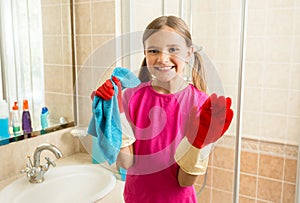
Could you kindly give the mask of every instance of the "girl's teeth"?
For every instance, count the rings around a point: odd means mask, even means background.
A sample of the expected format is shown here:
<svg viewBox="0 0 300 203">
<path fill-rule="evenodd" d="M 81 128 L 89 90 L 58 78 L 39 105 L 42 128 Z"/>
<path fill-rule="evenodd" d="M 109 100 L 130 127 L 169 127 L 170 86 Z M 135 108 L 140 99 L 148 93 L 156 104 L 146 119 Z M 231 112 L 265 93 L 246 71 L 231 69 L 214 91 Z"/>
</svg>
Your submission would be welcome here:
<svg viewBox="0 0 300 203">
<path fill-rule="evenodd" d="M 164 71 L 165 70 L 169 70 L 173 67 L 171 66 L 169 67 L 158 67 L 158 70 Z"/>
</svg>

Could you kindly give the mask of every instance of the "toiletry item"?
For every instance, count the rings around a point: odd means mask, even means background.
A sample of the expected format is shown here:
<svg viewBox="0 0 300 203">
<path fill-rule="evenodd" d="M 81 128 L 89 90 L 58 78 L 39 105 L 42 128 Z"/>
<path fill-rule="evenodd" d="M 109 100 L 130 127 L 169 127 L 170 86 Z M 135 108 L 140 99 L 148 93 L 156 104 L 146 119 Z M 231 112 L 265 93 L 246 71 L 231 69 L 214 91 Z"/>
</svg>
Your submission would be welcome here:
<svg viewBox="0 0 300 203">
<path fill-rule="evenodd" d="M 10 135 L 9 132 L 9 116 L 8 105 L 5 100 L 0 100 L 0 145 L 8 144 L 9 142 Z"/>
<path fill-rule="evenodd" d="M 48 118 L 49 112 L 47 107 L 42 107 L 42 109 L 40 117 L 41 124 L 42 130 L 46 129 L 48 126 Z"/>
<path fill-rule="evenodd" d="M 31 134 L 32 130 L 31 116 L 29 110 L 28 104 L 28 100 L 23 100 L 23 105 L 22 122 L 22 129 L 24 134 Z"/>
<path fill-rule="evenodd" d="M 11 119 L 12 127 L 14 136 L 17 136 L 21 134 L 21 127 L 20 123 L 19 110 L 18 103 L 19 102 L 15 101 L 13 107 L 12 106 L 11 117 L 12 115 Z"/>
</svg>

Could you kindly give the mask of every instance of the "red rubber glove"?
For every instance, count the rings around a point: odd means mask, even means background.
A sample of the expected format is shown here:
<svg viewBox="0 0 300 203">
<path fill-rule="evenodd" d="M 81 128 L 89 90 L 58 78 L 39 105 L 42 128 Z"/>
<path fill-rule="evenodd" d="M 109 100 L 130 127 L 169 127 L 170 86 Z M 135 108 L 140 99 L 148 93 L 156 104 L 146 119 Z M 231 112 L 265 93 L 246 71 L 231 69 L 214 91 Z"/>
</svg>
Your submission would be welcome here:
<svg viewBox="0 0 300 203">
<path fill-rule="evenodd" d="M 197 107 L 193 107 L 191 111 L 188 123 L 188 127 L 186 131 L 186 136 L 189 142 L 195 147 L 201 149 L 208 145 L 208 144 L 213 143 L 223 136 L 227 129 L 228 129 L 233 117 L 233 112 L 231 108 L 230 110 L 231 104 L 231 99 L 228 97 L 226 98 L 223 96 L 218 97 L 216 94 L 212 94 L 203 104 L 200 110 L 200 118 L 199 115 L 199 111 Z"/>
<path fill-rule="evenodd" d="M 105 100 L 110 100 L 114 94 L 114 88 L 112 83 L 110 79 L 108 79 L 96 90 L 95 95 L 99 97 L 100 97 Z"/>
</svg>

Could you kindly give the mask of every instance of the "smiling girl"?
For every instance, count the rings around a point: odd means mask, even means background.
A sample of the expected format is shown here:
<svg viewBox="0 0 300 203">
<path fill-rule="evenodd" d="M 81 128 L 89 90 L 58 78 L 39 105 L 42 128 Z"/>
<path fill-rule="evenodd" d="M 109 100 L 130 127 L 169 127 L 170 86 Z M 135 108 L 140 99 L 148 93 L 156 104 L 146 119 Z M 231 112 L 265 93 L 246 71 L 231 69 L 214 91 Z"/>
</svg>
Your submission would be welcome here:
<svg viewBox="0 0 300 203">
<path fill-rule="evenodd" d="M 121 149 L 117 162 L 118 166 L 128 169 L 124 192 L 124 198 L 126 203 L 190 203 L 197 202 L 195 191 L 193 184 L 199 175 L 205 174 L 208 162 L 208 155 L 204 156 L 203 151 L 212 143 L 218 140 L 228 128 L 233 114 L 230 108 L 230 99 L 216 96 L 209 97 L 206 93 L 206 84 L 200 54 L 195 52 L 190 34 L 187 26 L 183 20 L 174 16 L 163 16 L 154 20 L 146 27 L 143 36 L 144 53 L 145 57 L 140 70 L 139 77 L 142 82 L 138 87 L 125 90 L 123 98 L 123 104 L 126 117 L 132 127 L 136 140 L 132 145 Z M 192 58 L 194 62 L 192 72 L 192 85 L 183 79 L 183 74 Z M 212 131 L 208 131 L 211 126 L 212 115 L 218 115 Z M 202 119 L 199 120 L 199 113 Z"/>
</svg>

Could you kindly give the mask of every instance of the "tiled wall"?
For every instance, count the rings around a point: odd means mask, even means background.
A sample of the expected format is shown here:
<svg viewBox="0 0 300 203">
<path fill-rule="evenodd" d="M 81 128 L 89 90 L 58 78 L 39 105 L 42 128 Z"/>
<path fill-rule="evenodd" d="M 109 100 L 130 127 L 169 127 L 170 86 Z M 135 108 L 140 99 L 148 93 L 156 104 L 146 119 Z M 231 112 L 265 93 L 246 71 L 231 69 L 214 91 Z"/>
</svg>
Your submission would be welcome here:
<svg viewBox="0 0 300 203">
<path fill-rule="evenodd" d="M 45 94 L 45 104 L 49 109 L 50 112 L 49 119 L 56 123 L 62 115 L 64 117 L 69 121 L 74 121 L 73 104 L 73 83 L 72 74 L 73 68 L 72 53 L 71 22 L 70 9 L 71 11 L 70 0 L 56 0 L 52 1 L 48 0 L 43 0 L 42 3 L 43 36 L 44 46 Z"/>
<path fill-rule="evenodd" d="M 268 202 L 278 202 L 291 203 L 295 202 L 296 179 L 297 171 L 298 146 L 271 142 L 259 141 L 251 139 L 243 139 L 242 143 L 240 171 L 240 181 L 239 202 L 243 203 Z M 219 143 L 210 157 L 210 160 L 205 187 L 203 191 L 198 197 L 199 202 L 215 203 L 220 202 L 225 203 L 229 203 L 233 202 L 234 174 L 235 151 L 233 147 L 235 138 L 228 136 Z M 200 177 L 197 182 L 197 190 L 199 191 L 203 184 L 204 177 Z"/>
</svg>

